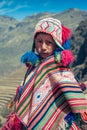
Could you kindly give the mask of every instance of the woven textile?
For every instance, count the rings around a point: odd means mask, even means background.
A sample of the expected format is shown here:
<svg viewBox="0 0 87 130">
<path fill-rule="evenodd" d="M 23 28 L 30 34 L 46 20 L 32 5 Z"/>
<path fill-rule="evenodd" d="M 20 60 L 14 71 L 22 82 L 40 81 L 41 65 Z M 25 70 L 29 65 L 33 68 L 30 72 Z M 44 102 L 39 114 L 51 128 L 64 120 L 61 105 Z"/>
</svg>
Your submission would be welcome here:
<svg viewBox="0 0 87 130">
<path fill-rule="evenodd" d="M 28 130 L 62 130 L 62 126 L 63 128 L 63 130 L 66 130 L 66 127 L 70 126 L 70 130 L 80 130 L 80 129 L 77 124 L 76 125 L 74 114 L 72 113 L 82 113 L 87 112 L 87 102 L 80 87 L 79 88 L 78 84 L 74 78 L 72 71 L 68 68 L 64 67 L 59 67 L 57 63 L 55 62 L 54 57 L 55 56 L 52 56 L 45 60 L 39 64 L 27 78 L 24 87 L 24 91 L 21 96 L 19 101 L 16 102 L 16 110 L 17 114 L 22 122 L 26 125 L 27 129 Z M 70 118 L 70 122 L 69 120 Z"/>
</svg>

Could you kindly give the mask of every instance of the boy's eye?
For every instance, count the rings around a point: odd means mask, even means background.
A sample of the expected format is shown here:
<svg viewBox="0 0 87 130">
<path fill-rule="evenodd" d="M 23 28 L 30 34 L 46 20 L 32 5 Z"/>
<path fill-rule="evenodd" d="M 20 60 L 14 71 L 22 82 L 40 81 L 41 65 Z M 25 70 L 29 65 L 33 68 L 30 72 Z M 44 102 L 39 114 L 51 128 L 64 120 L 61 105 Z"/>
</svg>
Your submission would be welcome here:
<svg viewBox="0 0 87 130">
<path fill-rule="evenodd" d="M 45 43 L 49 45 L 53 43 L 51 41 L 48 41 Z"/>
<path fill-rule="evenodd" d="M 42 40 L 38 40 L 40 39 L 36 40 L 37 43 L 42 43 Z"/>
</svg>

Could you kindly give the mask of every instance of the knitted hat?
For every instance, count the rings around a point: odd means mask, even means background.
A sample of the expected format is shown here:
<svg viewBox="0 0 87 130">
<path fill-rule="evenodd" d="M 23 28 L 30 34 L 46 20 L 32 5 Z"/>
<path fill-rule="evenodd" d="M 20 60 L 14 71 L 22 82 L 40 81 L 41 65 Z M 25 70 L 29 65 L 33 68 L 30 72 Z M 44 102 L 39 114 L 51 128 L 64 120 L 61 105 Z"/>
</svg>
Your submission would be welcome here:
<svg viewBox="0 0 87 130">
<path fill-rule="evenodd" d="M 58 47 L 54 52 L 54 56 L 55 60 L 57 63 L 61 63 L 62 66 L 68 66 L 73 62 L 74 58 L 70 50 L 67 49 L 70 49 L 70 41 L 71 33 L 70 29 L 69 29 L 63 25 L 61 23 L 59 20 L 51 18 L 46 18 L 38 22 L 35 28 L 34 40 L 35 42 L 35 37 L 37 33 L 43 32 L 51 35 Z M 28 52 L 23 55 L 21 59 L 21 62 L 26 64 L 27 66 L 31 67 L 31 65 L 33 66 L 37 66 L 38 63 L 42 61 L 39 60 L 41 60 L 39 56 L 40 55 L 38 55 L 34 53 L 35 48 L 35 44 L 34 42 L 32 49 L 33 52 Z"/>
<path fill-rule="evenodd" d="M 67 45 L 65 45 L 63 44 L 67 43 L 65 42 L 69 40 L 71 36 L 71 32 L 70 29 L 69 29 L 63 25 L 61 23 L 59 20 L 52 18 L 46 18 L 38 22 L 35 28 L 35 35 L 39 32 L 44 32 L 51 35 L 56 43 L 60 48 L 64 50 L 64 49 L 68 49 L 70 45 L 68 44 L 70 44 L 69 41 Z"/>
</svg>

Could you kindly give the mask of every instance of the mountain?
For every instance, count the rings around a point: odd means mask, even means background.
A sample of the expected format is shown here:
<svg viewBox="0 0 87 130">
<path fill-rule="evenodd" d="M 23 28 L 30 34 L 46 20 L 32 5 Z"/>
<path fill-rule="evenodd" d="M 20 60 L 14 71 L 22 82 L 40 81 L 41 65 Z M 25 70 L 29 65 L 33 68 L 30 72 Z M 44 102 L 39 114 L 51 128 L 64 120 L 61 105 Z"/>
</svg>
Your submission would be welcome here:
<svg viewBox="0 0 87 130">
<path fill-rule="evenodd" d="M 47 12 L 43 13 L 41 13 L 31 16 L 27 16 L 24 20 L 24 21 L 29 22 L 31 18 L 32 19 L 35 20 L 37 24 L 37 20 L 38 21 L 42 19 L 47 17 L 51 17 L 59 19 L 62 23 L 72 29 L 76 29 L 77 26 L 78 28 L 79 23 L 83 20 L 87 18 L 87 12 L 80 10 L 76 8 L 71 8 L 71 9 L 64 11 L 60 13 L 56 13 L 58 12 L 54 13 L 51 14 Z M 35 22 L 33 21 L 31 20 L 31 22 Z"/>
<path fill-rule="evenodd" d="M 60 19 L 62 23 L 70 28 L 73 32 L 73 34 L 75 30 L 78 26 L 81 21 L 86 19 L 87 17 L 87 12 L 79 10 L 80 9 L 70 9 L 60 13 L 52 13 L 52 14 L 47 12 L 43 13 L 35 14 L 37 15 L 27 16 L 24 20 L 20 21 L 17 21 L 16 19 L 6 16 L 0 16 L 0 33 L 1 31 L 0 38 L 0 76 L 7 75 L 13 71 L 14 71 L 22 67 L 21 63 L 20 62 L 20 58 L 23 53 L 29 50 L 31 50 L 32 43 L 33 39 L 33 36 L 34 28 L 36 24 L 39 20 L 47 17 L 51 17 Z"/>
<path fill-rule="evenodd" d="M 77 78 L 81 81 L 87 81 L 87 19 L 85 20 L 80 22 L 79 26 L 77 27 L 74 33 L 74 36 L 72 38 L 73 42 L 72 47 L 73 52 L 75 56 L 75 61 L 73 65 L 73 69 Z"/>
<path fill-rule="evenodd" d="M 47 17 L 51 17 L 55 18 L 60 19 L 62 23 L 70 28 L 71 28 L 72 32 L 71 45 L 71 49 L 75 57 L 75 61 L 72 67 L 74 67 L 72 69 L 74 73 L 77 80 L 82 81 L 86 81 L 87 83 L 87 12 L 82 11 L 77 9 L 70 9 L 60 13 L 52 13 L 52 14 L 47 12 L 43 13 L 35 14 L 37 15 L 27 16 L 24 20 L 20 21 L 17 21 L 16 19 L 6 16 L 0 16 L 0 61 L 0 114 L 2 117 L 6 117 L 9 112 L 8 108 L 7 110 L 7 105 L 9 101 L 10 100 L 14 97 L 17 86 L 20 85 L 21 81 L 25 78 L 24 77 L 26 70 L 25 66 L 20 63 L 20 58 L 22 54 L 31 49 L 33 38 L 34 27 L 39 20 Z M 4 122 L 0 116 L 0 124 L 1 126 Z"/>
</svg>

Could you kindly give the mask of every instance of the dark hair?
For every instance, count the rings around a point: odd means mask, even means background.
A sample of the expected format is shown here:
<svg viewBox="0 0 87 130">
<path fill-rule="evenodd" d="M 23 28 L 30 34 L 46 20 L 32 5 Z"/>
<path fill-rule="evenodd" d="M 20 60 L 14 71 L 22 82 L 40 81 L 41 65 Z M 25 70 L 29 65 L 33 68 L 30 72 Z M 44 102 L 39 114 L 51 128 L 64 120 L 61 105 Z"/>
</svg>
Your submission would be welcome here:
<svg viewBox="0 0 87 130">
<path fill-rule="evenodd" d="M 35 50 L 35 42 L 34 40 L 32 48 L 32 52 L 36 51 Z"/>
</svg>

